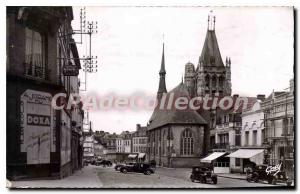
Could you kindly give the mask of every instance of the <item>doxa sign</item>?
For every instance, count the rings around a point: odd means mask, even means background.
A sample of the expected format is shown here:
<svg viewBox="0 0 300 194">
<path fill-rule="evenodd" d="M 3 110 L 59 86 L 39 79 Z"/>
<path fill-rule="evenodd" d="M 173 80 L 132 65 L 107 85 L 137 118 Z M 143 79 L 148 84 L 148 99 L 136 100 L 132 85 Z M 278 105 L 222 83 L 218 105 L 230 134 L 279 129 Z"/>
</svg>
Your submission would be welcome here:
<svg viewBox="0 0 300 194">
<path fill-rule="evenodd" d="M 50 126 L 50 116 L 39 115 L 33 114 L 27 114 L 27 125 L 31 125 L 44 126 Z"/>
</svg>

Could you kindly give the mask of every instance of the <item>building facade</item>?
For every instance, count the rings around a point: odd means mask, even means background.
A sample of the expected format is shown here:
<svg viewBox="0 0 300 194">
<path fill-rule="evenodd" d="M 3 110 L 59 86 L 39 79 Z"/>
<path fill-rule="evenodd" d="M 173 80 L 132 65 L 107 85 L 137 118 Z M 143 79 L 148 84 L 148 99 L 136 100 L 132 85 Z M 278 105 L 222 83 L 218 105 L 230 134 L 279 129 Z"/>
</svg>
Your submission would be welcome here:
<svg viewBox="0 0 300 194">
<path fill-rule="evenodd" d="M 243 173 L 247 167 L 252 167 L 256 165 L 264 164 L 265 162 L 264 158 L 265 152 L 265 147 L 263 144 L 264 122 L 264 114 L 261 108 L 261 102 L 265 99 L 265 95 L 257 95 L 257 98 L 247 98 L 249 99 L 253 99 L 249 106 L 242 110 L 241 118 L 242 122 L 240 136 L 240 145 L 236 145 L 235 149 L 231 149 L 230 152 L 233 153 L 229 155 L 230 159 L 230 170 L 233 172 L 238 172 Z"/>
<path fill-rule="evenodd" d="M 276 165 L 282 163 L 283 167 L 288 173 L 289 177 L 294 177 L 294 171 L 295 173 L 294 164 L 294 145 L 295 147 L 294 140 L 295 142 L 294 135 L 295 128 L 294 115 L 294 80 L 292 79 L 290 83 L 289 91 L 277 92 L 273 92 L 261 105 L 265 115 L 265 130 L 263 136 L 264 142 L 268 149 L 268 156 L 267 160 L 270 165 Z"/>
<path fill-rule="evenodd" d="M 132 135 L 132 152 L 135 153 L 146 153 L 147 151 L 148 142 L 147 131 L 147 127 L 143 127 L 139 124 L 137 124 L 136 130 Z"/>
<path fill-rule="evenodd" d="M 71 36 L 66 34 L 72 34 L 71 22 L 73 19 L 72 7 L 7 7 L 7 16 L 6 20 L 7 26 L 7 106 L 10 111 L 7 118 L 7 178 L 12 179 L 39 177 L 54 177 L 59 178 L 67 176 L 80 166 L 80 144 L 79 139 L 81 134 L 83 117 L 80 106 L 72 110 L 54 110 L 51 105 L 52 97 L 58 93 L 64 93 L 68 97 L 71 92 L 77 92 L 77 76 L 64 76 L 62 70 L 65 64 L 74 65 L 79 71 L 80 67 L 80 62 L 74 59 L 78 54 L 77 48 Z M 59 99 L 58 104 L 62 103 Z"/>
<path fill-rule="evenodd" d="M 83 150 L 83 158 L 86 160 L 90 160 L 94 158 L 95 154 L 94 146 L 97 142 L 94 137 L 93 133 L 91 132 L 86 132 L 84 133 Z"/>
<path fill-rule="evenodd" d="M 259 147 L 263 146 L 264 135 L 265 131 L 264 120 L 264 114 L 261 108 L 261 105 L 262 101 L 258 99 L 251 108 L 243 111 L 242 114 L 242 121 L 241 142 L 241 146 L 244 147 Z"/>
</svg>

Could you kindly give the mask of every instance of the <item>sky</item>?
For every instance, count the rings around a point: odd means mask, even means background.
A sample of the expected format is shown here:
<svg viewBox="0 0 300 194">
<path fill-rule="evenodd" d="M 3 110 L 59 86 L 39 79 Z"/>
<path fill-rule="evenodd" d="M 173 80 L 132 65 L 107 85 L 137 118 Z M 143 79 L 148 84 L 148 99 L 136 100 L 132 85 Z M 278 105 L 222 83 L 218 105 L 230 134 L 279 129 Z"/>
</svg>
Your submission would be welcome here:
<svg viewBox="0 0 300 194">
<path fill-rule="evenodd" d="M 231 58 L 232 94 L 238 94 L 242 96 L 255 96 L 259 94 L 269 95 L 273 90 L 282 90 L 289 87 L 289 81 L 293 76 L 294 54 L 293 45 L 294 41 L 293 32 L 294 25 L 292 8 L 284 7 L 179 7 L 86 7 L 86 16 L 87 20 L 98 22 L 98 33 L 92 36 L 92 54 L 98 56 L 98 72 L 89 74 L 87 78 L 87 91 L 83 94 L 101 96 L 113 93 L 117 95 L 131 95 L 138 92 L 155 96 L 158 88 L 159 74 L 163 41 L 165 45 L 166 84 L 168 92 L 179 84 L 184 71 L 184 67 L 187 62 L 192 62 L 196 67 L 203 46 L 207 29 L 207 17 L 211 10 L 216 17 L 216 33 L 221 54 L 224 62 L 227 55 Z M 137 123 L 145 126 L 153 112 L 149 110 L 140 111 L 130 110 L 119 111 L 112 110 L 110 111 L 90 111 L 89 115 L 93 130 L 101 130 L 119 133 L 125 130 L 134 131 Z M 74 11 L 73 29 L 79 29 L 79 19 L 80 7 L 73 7 Z M 84 42 L 77 45 L 80 56 L 86 55 L 88 46 L 87 38 L 83 38 Z M 78 40 L 79 36 L 75 34 L 74 38 Z M 82 72 L 79 76 L 84 79 Z"/>
</svg>

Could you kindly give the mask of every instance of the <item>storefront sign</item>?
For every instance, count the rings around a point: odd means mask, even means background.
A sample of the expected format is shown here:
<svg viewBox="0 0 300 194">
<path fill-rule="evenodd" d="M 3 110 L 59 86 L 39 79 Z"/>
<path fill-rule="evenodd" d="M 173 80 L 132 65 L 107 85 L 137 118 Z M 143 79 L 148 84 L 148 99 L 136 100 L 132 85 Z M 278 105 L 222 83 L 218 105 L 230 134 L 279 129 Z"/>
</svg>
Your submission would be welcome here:
<svg viewBox="0 0 300 194">
<path fill-rule="evenodd" d="M 64 65 L 63 70 L 63 75 L 66 76 L 78 76 L 79 72 L 79 68 L 78 70 L 77 66 L 70 64 L 66 65 Z"/>
<path fill-rule="evenodd" d="M 27 156 L 27 164 L 45 164 L 50 163 L 50 155 L 52 144 L 53 123 L 52 120 L 53 115 L 52 111 L 51 106 L 52 95 L 48 93 L 32 90 L 26 90 L 21 96 L 21 102 L 20 113 L 21 121 L 20 119 L 21 133 L 21 138 L 20 136 L 21 144 L 21 152 L 26 152 Z"/>
</svg>

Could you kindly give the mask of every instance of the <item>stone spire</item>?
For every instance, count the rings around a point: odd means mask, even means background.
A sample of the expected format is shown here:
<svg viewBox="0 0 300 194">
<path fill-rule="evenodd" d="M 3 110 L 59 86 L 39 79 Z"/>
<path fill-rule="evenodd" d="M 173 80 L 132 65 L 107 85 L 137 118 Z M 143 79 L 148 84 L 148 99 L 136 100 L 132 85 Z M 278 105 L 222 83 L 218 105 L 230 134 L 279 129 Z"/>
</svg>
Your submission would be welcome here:
<svg viewBox="0 0 300 194">
<path fill-rule="evenodd" d="M 159 82 L 159 86 L 157 94 L 157 98 L 159 99 L 161 98 L 162 94 L 167 92 L 165 80 L 165 76 L 166 72 L 165 68 L 165 64 L 164 49 L 164 42 L 163 44 L 163 49 L 161 63 L 161 68 L 159 72 L 159 76 L 160 78 Z"/>
<path fill-rule="evenodd" d="M 208 23 L 208 27 L 204 44 L 201 54 L 199 58 L 199 63 L 201 62 L 206 66 L 224 66 L 219 48 L 217 38 L 215 32 L 215 15 L 212 22 L 210 17 L 209 15 Z"/>
</svg>

